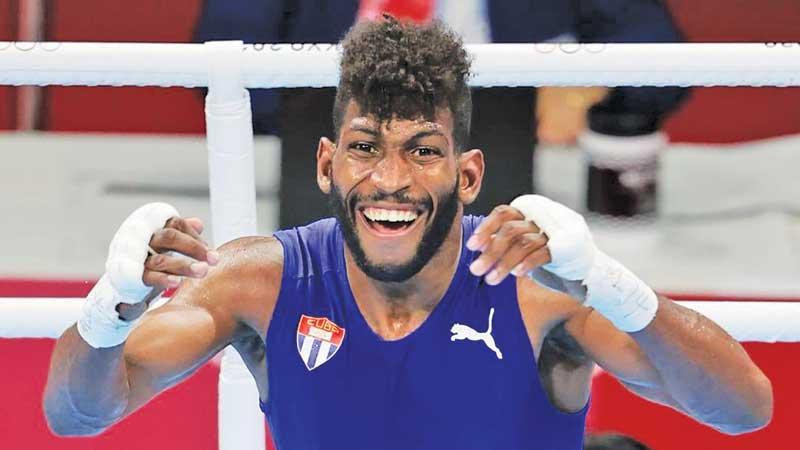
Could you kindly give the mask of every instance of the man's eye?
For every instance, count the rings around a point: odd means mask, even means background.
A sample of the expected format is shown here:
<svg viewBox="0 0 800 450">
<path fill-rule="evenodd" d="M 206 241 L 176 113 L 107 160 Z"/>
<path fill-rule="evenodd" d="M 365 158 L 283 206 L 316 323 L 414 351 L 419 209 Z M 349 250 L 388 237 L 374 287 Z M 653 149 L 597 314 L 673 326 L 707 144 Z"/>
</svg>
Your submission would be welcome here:
<svg viewBox="0 0 800 450">
<path fill-rule="evenodd" d="M 420 147 L 413 150 L 413 154 L 419 157 L 428 158 L 441 155 L 441 152 L 434 148 L 428 147 Z"/>
<path fill-rule="evenodd" d="M 374 153 L 378 150 L 372 145 L 367 143 L 359 142 L 360 143 L 355 143 L 351 145 L 351 149 L 352 148 L 361 152 L 370 153 Z"/>
</svg>

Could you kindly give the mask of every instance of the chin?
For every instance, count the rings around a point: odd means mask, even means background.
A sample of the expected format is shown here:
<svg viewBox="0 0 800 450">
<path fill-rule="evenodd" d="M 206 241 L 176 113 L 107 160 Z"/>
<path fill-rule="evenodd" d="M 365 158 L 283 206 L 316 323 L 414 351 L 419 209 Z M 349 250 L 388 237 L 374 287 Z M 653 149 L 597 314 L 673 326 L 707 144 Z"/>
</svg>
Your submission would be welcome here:
<svg viewBox="0 0 800 450">
<path fill-rule="evenodd" d="M 404 255 L 404 257 L 388 255 L 384 253 L 377 257 L 372 257 L 371 252 L 367 251 L 366 258 L 367 264 L 371 266 L 383 268 L 390 271 L 400 271 L 407 270 L 412 263 L 415 255 Z"/>
<path fill-rule="evenodd" d="M 369 276 L 380 281 L 398 282 L 407 280 L 422 270 L 438 252 L 458 218 L 460 206 L 457 194 L 458 178 L 452 190 L 439 196 L 437 203 L 430 198 L 414 201 L 403 197 L 374 195 L 365 198 L 353 197 L 345 200 L 335 183 L 329 197 L 329 203 L 340 224 L 347 245 L 357 265 Z"/>
<path fill-rule="evenodd" d="M 384 265 L 367 263 L 365 264 L 359 264 L 360 269 L 370 278 L 385 283 L 401 283 L 407 281 L 418 273 L 423 267 L 414 267 L 410 264 L 406 265 Z"/>
</svg>

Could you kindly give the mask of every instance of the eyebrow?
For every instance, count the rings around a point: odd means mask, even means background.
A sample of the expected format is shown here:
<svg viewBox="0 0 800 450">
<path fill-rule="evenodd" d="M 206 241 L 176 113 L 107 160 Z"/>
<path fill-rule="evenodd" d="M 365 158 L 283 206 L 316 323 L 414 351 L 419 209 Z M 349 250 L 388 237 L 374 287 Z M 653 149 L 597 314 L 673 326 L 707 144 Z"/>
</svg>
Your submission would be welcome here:
<svg viewBox="0 0 800 450">
<path fill-rule="evenodd" d="M 409 142 L 416 141 L 425 137 L 438 135 L 443 137 L 446 139 L 448 138 L 442 132 L 438 130 L 423 130 L 417 133 L 407 140 Z"/>
<path fill-rule="evenodd" d="M 427 130 L 422 130 L 416 133 L 408 139 L 407 138 L 406 142 L 414 142 L 426 137 L 431 136 L 441 136 L 450 142 L 446 135 L 437 129 L 429 129 Z M 383 134 L 381 132 L 369 126 L 363 125 L 351 125 L 349 131 L 360 132 L 371 135 L 375 137 L 379 137 Z"/>
<path fill-rule="evenodd" d="M 368 126 L 356 125 L 351 125 L 349 129 L 352 131 L 361 132 L 375 136 L 379 136 L 380 132 L 373 128 Z"/>
</svg>

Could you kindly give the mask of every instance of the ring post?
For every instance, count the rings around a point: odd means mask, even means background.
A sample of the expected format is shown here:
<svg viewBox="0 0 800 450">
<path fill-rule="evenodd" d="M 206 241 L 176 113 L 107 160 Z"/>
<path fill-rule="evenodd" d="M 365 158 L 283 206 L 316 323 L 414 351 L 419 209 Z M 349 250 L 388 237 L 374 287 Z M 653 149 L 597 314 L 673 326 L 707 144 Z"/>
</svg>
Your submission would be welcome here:
<svg viewBox="0 0 800 450">
<path fill-rule="evenodd" d="M 210 195 L 214 245 L 218 246 L 236 238 L 257 234 L 254 168 L 254 149 L 250 99 L 243 83 L 242 63 L 243 41 L 220 41 L 204 43 L 206 55 L 208 59 L 208 92 L 205 105 L 209 159 Z M 219 382 L 219 450 L 265 450 L 265 431 L 263 417 L 258 407 L 259 394 L 255 382 L 240 356 L 233 347 L 227 347 L 222 360 Z"/>
</svg>

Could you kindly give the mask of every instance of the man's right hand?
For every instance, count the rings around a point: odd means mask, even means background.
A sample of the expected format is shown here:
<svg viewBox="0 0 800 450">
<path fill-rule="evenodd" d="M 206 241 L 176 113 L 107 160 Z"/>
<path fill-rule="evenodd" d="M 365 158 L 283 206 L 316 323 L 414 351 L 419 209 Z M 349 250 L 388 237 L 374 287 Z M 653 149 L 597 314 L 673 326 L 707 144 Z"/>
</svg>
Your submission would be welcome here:
<svg viewBox="0 0 800 450">
<path fill-rule="evenodd" d="M 158 254 L 148 256 L 145 262 L 145 269 L 143 275 L 144 285 L 165 289 L 177 287 L 182 277 L 201 278 L 207 274 L 209 267 L 214 265 L 218 262 L 219 256 L 217 252 L 209 249 L 208 245 L 199 234 L 203 232 L 203 222 L 197 218 L 188 218 L 172 217 L 163 228 L 154 233 L 149 243 L 150 248 Z"/>
<path fill-rule="evenodd" d="M 145 312 L 151 300 L 157 296 L 161 291 L 178 287 L 183 277 L 202 278 L 208 273 L 210 266 L 216 265 L 219 259 L 218 253 L 210 249 L 207 242 L 200 237 L 204 227 L 202 221 L 198 218 L 190 218 L 172 217 L 166 223 L 164 227 L 153 233 L 148 245 L 152 251 L 145 261 L 142 281 L 145 285 L 153 288 L 152 294 L 147 296 L 143 302 L 132 304 L 120 303 L 117 308 L 121 318 L 128 321 L 137 319 Z"/>
</svg>

